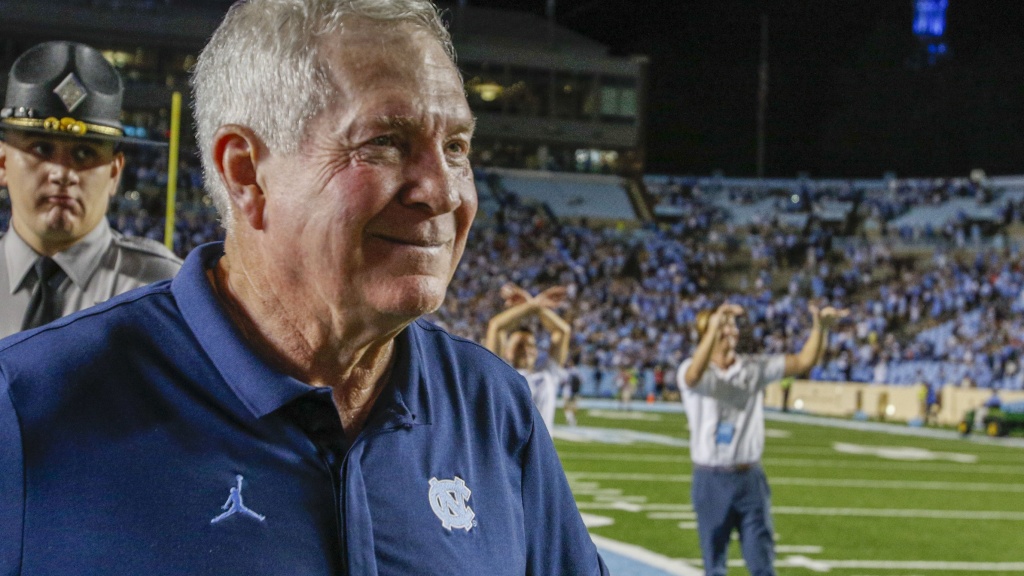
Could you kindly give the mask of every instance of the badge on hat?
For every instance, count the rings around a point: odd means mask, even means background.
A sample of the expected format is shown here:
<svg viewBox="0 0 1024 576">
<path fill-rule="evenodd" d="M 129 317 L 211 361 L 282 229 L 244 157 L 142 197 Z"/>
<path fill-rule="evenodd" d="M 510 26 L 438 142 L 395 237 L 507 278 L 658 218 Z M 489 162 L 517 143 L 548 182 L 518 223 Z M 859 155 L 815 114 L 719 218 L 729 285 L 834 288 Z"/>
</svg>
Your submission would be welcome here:
<svg viewBox="0 0 1024 576">
<path fill-rule="evenodd" d="M 63 103 L 69 112 L 73 112 L 75 108 L 85 100 L 88 95 L 87 89 L 76 76 L 72 71 L 53 91 Z"/>
</svg>

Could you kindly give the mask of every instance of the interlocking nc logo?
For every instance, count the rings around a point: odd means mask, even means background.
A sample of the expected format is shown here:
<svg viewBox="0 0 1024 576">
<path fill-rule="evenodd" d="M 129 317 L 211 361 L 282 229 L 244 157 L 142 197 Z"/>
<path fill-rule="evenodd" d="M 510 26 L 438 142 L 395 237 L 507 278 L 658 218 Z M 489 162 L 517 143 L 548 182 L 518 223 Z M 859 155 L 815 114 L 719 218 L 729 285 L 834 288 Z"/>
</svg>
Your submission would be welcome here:
<svg viewBox="0 0 1024 576">
<path fill-rule="evenodd" d="M 462 479 L 456 476 L 453 480 L 439 480 L 432 477 L 429 482 L 430 486 L 429 499 L 432 510 L 441 521 L 444 528 L 450 531 L 454 528 L 463 529 L 468 532 L 475 524 L 475 512 L 466 504 L 472 492 Z"/>
</svg>

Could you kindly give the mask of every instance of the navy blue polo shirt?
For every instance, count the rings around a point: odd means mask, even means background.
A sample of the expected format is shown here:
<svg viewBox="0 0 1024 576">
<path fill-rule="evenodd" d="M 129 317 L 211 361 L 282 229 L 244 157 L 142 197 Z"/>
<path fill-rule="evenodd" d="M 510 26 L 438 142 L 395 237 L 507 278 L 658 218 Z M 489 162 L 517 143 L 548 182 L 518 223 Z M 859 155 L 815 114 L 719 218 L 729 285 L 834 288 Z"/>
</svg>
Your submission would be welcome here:
<svg viewBox="0 0 1024 576">
<path fill-rule="evenodd" d="M 216 300 L 204 272 L 223 254 L 220 243 L 195 249 L 176 278 L 132 291 L 96 307 L 0 342 L 0 575 L 111 574 L 492 575 L 607 574 L 582 522 L 552 443 L 518 374 L 479 345 L 452 336 L 426 321 L 416 321 L 398 336 L 392 378 L 378 399 L 362 433 L 347 444 L 329 389 L 316 389 L 275 370 L 247 346 Z"/>
</svg>

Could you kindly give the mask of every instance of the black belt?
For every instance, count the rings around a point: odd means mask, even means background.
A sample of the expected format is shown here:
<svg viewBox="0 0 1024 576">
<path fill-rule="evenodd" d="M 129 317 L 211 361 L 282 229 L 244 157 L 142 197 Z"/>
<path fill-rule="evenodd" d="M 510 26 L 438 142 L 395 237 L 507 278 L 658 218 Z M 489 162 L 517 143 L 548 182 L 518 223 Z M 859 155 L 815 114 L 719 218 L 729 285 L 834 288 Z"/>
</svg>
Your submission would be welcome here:
<svg viewBox="0 0 1024 576">
<path fill-rule="evenodd" d="M 698 464 L 694 464 L 694 469 L 713 472 L 736 473 L 744 473 L 760 467 L 759 463 L 755 462 L 721 466 L 713 466 Z"/>
</svg>

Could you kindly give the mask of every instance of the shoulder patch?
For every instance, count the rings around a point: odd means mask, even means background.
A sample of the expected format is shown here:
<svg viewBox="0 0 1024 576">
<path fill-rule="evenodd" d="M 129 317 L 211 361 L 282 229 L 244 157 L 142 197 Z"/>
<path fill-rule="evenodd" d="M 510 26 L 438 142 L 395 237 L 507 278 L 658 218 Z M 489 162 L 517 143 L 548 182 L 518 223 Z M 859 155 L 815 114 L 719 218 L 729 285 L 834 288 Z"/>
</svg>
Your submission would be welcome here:
<svg viewBox="0 0 1024 576">
<path fill-rule="evenodd" d="M 120 248 L 140 252 L 174 261 L 180 264 L 183 261 L 162 244 L 153 240 L 142 237 L 128 237 L 121 234 L 114 234 L 114 243 Z"/>
</svg>

